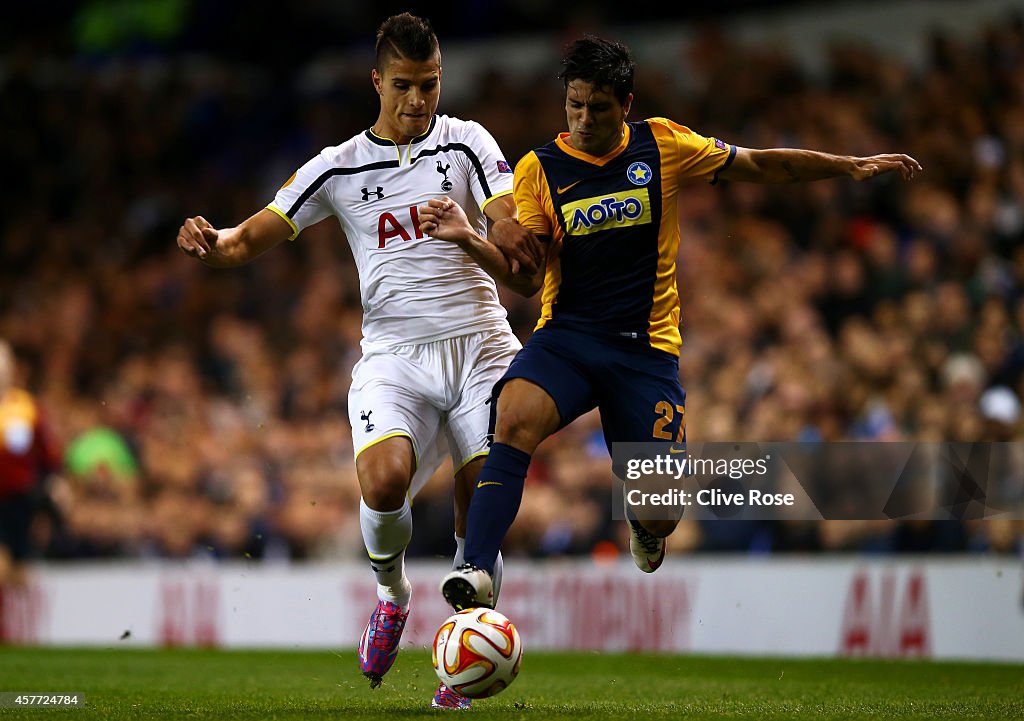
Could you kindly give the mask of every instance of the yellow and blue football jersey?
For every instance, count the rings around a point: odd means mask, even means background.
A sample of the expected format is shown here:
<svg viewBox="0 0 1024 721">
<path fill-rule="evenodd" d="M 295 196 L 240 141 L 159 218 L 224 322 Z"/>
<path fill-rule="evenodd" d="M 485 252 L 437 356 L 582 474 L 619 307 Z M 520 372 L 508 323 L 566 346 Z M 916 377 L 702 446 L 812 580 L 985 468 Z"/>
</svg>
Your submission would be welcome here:
<svg viewBox="0 0 1024 721">
<path fill-rule="evenodd" d="M 707 138 L 662 117 L 626 124 L 622 142 L 605 157 L 593 157 L 569 146 L 566 133 L 525 156 L 515 168 L 515 198 L 521 224 L 538 235 L 563 240 L 561 254 L 548 263 L 542 293 L 542 312 L 536 328 L 562 326 L 647 340 L 650 346 L 678 356 L 680 344 L 680 305 L 676 282 L 676 259 L 679 242 L 677 198 L 681 185 L 690 179 L 714 182 L 735 156 L 735 147 L 714 138 Z"/>
</svg>

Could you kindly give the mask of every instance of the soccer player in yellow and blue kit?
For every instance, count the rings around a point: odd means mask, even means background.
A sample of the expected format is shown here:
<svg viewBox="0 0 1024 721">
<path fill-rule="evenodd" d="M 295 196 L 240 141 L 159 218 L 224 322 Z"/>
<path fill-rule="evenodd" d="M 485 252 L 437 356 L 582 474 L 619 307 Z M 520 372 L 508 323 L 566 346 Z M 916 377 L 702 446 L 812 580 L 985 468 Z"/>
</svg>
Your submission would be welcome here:
<svg viewBox="0 0 1024 721">
<path fill-rule="evenodd" d="M 683 184 L 695 181 L 715 183 L 720 179 L 766 183 L 800 182 L 842 176 L 860 180 L 896 170 L 907 180 L 922 168 L 911 156 L 893 154 L 858 158 L 798 149 L 751 150 L 700 135 L 663 117 L 626 123 L 632 99 L 634 65 L 627 47 L 589 35 L 571 44 L 563 61 L 568 132 L 525 156 L 515 168 L 514 192 L 519 223 L 548 245 L 546 263 L 520 281 L 535 293 L 543 285 L 541 317 L 535 331 L 494 389 L 493 444 L 470 504 L 464 564 L 443 579 L 442 592 L 455 609 L 493 604 L 490 575 L 502 540 L 518 511 L 531 455 L 542 440 L 595 406 L 600 409 L 605 442 L 685 441 L 685 394 L 678 376 L 680 303 L 675 280 L 678 247 L 677 198 Z M 472 231 L 456 203 L 437 199 L 419 211 L 425 232 L 475 250 L 474 258 L 488 257 L 485 269 L 500 276 L 508 275 L 498 252 L 482 252 L 489 242 Z M 654 572 L 664 560 L 665 542 L 679 520 L 651 520 L 632 517 L 627 508 L 632 558 L 644 572 Z"/>
</svg>

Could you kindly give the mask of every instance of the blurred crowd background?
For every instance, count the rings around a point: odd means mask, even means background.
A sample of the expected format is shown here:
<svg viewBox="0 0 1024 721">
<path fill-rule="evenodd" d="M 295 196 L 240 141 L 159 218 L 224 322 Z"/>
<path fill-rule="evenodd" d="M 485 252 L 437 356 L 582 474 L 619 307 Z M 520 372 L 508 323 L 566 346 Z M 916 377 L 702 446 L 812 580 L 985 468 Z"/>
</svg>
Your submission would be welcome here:
<svg viewBox="0 0 1024 721">
<path fill-rule="evenodd" d="M 292 171 L 312 155 L 369 127 L 379 107 L 369 80 L 373 31 L 385 5 L 302 2 L 291 15 L 249 13 L 240 3 L 96 3 L 41 5 L 19 34 L 6 29 L 0 65 L 0 150 L 9 184 L 0 225 L 0 336 L 15 350 L 15 384 L 35 394 L 59 468 L 40 483 L 32 539 L 35 559 L 168 558 L 334 559 L 363 557 L 346 401 L 351 369 L 359 354 L 361 312 L 354 264 L 338 224 L 331 218 L 243 269 L 212 271 L 177 251 L 174 235 L 185 217 L 201 213 L 217 227 L 236 223 L 265 205 Z M 961 34 L 931 33 L 925 62 L 914 65 L 865 43 L 835 41 L 813 74 L 784 46 L 740 41 L 699 2 L 698 25 L 673 52 L 639 64 L 632 119 L 664 115 L 703 133 L 746 147 L 797 146 L 855 155 L 905 151 L 922 162 L 926 172 L 908 184 L 892 176 L 862 184 L 840 179 L 801 186 L 694 185 L 681 195 L 679 281 L 683 302 L 682 379 L 688 392 L 687 435 L 697 441 L 1021 440 L 1024 357 L 1024 15 L 1010 13 Z M 624 524 L 611 521 L 612 476 L 594 413 L 549 439 L 534 458 L 523 508 L 508 540 L 509 554 L 613 556 L 626 548 Z M 834 523 L 684 522 L 670 541 L 676 551 L 1022 552 L 1024 525 L 1018 521 Z M 554 60 L 539 74 L 512 73 L 476 44 L 487 69 L 455 103 L 443 94 L 439 111 L 484 123 L 513 162 L 564 128 L 563 94 Z M 431 15 L 442 43 L 478 32 L 529 31 L 535 21 L 531 3 L 458 3 Z M 453 552 L 450 469 L 444 468 L 416 500 L 412 555 L 447 555 Z M 532 38 L 554 58 L 580 28 L 615 37 L 619 26 L 569 3 L 562 31 Z M 538 303 L 503 292 L 513 329 L 525 340 L 538 314 Z M 333 62 L 322 50 L 333 45 L 352 49 L 362 62 Z M 129 11 L 131 6 L 163 10 L 153 18 Z"/>
</svg>

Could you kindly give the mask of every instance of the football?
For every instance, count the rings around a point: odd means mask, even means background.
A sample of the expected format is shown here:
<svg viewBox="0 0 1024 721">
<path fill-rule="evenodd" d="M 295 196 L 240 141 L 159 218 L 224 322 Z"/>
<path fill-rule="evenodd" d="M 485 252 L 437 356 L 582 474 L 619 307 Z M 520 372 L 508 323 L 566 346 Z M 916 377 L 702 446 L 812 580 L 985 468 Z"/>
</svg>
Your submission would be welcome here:
<svg viewBox="0 0 1024 721">
<path fill-rule="evenodd" d="M 490 697 L 505 689 L 518 676 L 522 655 L 522 643 L 517 629 L 503 614 L 488 608 L 474 608 L 461 611 L 451 616 L 441 625 L 434 639 L 432 658 L 434 667 L 439 679 L 458 694 L 475 699 Z"/>
</svg>

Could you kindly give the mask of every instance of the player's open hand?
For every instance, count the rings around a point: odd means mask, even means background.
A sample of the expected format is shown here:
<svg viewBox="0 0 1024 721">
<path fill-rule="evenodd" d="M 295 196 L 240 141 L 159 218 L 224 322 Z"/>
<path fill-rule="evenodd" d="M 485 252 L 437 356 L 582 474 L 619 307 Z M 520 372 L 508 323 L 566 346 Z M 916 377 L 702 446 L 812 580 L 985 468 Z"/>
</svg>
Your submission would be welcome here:
<svg viewBox="0 0 1024 721">
<path fill-rule="evenodd" d="M 904 180 L 912 179 L 917 172 L 922 172 L 923 168 L 918 161 L 908 155 L 900 154 L 883 154 L 868 157 L 856 158 L 854 169 L 850 176 L 859 181 L 871 178 L 889 172 L 899 172 Z"/>
<path fill-rule="evenodd" d="M 447 196 L 440 199 L 431 199 L 427 205 L 418 207 L 418 213 L 421 231 L 437 239 L 451 242 L 460 243 L 469 241 L 473 235 L 473 230 L 463 209 L 453 200 Z"/>
<path fill-rule="evenodd" d="M 528 275 L 536 273 L 544 258 L 545 251 L 540 242 L 534 234 L 522 226 L 514 218 L 503 218 L 493 223 L 487 238 L 502 252 L 508 261 L 513 273 L 518 273 L 522 272 Z"/>
<path fill-rule="evenodd" d="M 185 219 L 184 224 L 180 227 L 177 237 L 177 245 L 187 255 L 201 259 L 206 257 L 211 252 L 211 248 L 216 244 L 219 233 L 206 219 L 201 216 Z"/>
</svg>

